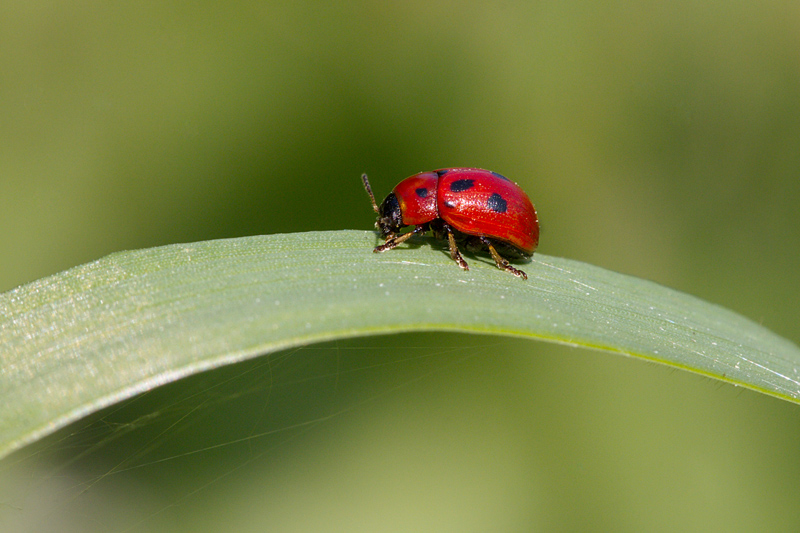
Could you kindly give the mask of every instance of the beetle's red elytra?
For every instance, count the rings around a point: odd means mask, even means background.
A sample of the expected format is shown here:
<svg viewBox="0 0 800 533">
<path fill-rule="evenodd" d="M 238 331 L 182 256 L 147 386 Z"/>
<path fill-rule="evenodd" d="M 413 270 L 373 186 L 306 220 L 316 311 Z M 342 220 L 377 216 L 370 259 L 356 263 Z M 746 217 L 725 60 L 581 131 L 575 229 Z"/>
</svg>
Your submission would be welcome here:
<svg viewBox="0 0 800 533">
<path fill-rule="evenodd" d="M 437 238 L 447 239 L 452 259 L 464 270 L 469 269 L 458 248 L 458 243 L 463 243 L 470 250 L 488 250 L 499 268 L 527 280 L 526 273 L 513 267 L 497 250 L 514 253 L 524 258 L 530 258 L 538 244 L 539 229 L 536 211 L 528 196 L 518 185 L 502 175 L 487 170 L 472 168 L 447 168 L 413 175 L 401 181 L 379 206 L 376 201 L 366 174 L 362 175 L 362 180 L 378 218 L 375 225 L 386 242 L 373 250 L 377 253 L 392 249 L 415 235 L 432 230 Z M 413 230 L 401 234 L 400 229 L 407 226 L 415 226 Z"/>
</svg>

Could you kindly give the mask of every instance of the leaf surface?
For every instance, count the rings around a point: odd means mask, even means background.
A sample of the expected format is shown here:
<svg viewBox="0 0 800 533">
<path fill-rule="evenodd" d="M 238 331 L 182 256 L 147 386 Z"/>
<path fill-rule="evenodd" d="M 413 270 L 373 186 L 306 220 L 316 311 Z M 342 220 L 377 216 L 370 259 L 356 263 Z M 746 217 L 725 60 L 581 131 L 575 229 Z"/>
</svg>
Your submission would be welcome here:
<svg viewBox="0 0 800 533">
<path fill-rule="evenodd" d="M 338 338 L 417 330 L 444 330 L 528 337 L 636 356 L 682 368 L 796 402 L 800 401 L 800 348 L 757 324 L 724 308 L 645 280 L 623 275 L 576 261 L 536 254 L 531 263 L 520 265 L 529 275 L 527 282 L 497 269 L 489 256 L 467 256 L 471 271 L 460 271 L 438 242 L 422 240 L 383 254 L 373 254 L 374 232 L 336 231 L 250 237 L 166 246 L 118 253 L 0 294 L 0 457 L 87 414 L 148 389 L 203 370 L 290 347 Z"/>
</svg>

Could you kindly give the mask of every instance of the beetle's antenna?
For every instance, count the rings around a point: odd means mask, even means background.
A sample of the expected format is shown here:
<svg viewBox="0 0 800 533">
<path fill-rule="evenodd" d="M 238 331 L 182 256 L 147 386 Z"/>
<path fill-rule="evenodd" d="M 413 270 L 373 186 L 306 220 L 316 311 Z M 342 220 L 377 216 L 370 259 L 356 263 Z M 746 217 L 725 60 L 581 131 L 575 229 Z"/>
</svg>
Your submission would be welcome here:
<svg viewBox="0 0 800 533">
<path fill-rule="evenodd" d="M 366 173 L 362 174 L 362 181 L 366 190 L 370 197 L 373 208 L 376 213 L 380 214 L 380 212 L 373 193 Z"/>
</svg>

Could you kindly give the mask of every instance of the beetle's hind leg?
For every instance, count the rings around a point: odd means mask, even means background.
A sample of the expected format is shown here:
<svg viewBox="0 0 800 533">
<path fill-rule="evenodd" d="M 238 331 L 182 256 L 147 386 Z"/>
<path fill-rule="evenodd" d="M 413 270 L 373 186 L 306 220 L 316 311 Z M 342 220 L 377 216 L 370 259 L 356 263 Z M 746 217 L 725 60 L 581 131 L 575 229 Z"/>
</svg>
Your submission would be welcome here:
<svg viewBox="0 0 800 533">
<path fill-rule="evenodd" d="M 520 277 L 525 280 L 527 280 L 527 274 L 524 272 L 511 266 L 508 261 L 499 254 L 489 238 L 480 235 L 481 242 L 488 247 L 490 253 L 495 261 L 498 268 L 509 272 L 516 276 Z"/>
</svg>

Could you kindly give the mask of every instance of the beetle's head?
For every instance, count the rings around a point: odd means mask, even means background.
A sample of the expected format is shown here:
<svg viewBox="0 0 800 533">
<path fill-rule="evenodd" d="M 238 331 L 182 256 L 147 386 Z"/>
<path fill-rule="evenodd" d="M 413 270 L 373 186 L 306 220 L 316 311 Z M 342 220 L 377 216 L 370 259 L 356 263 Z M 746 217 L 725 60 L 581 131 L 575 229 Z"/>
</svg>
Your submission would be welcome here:
<svg viewBox="0 0 800 533">
<path fill-rule="evenodd" d="M 384 238 L 392 236 L 398 232 L 402 226 L 402 213 L 400 205 L 396 196 L 394 193 L 390 193 L 379 207 L 378 214 L 378 218 L 375 224 L 376 227 L 381 233 Z"/>
<path fill-rule="evenodd" d="M 365 188 L 369 195 L 372 203 L 373 209 L 378 215 L 375 225 L 385 239 L 394 236 L 400 230 L 403 225 L 402 220 L 402 211 L 398 199 L 394 192 L 390 193 L 379 206 L 377 204 L 365 173 L 362 178 Z"/>
</svg>

